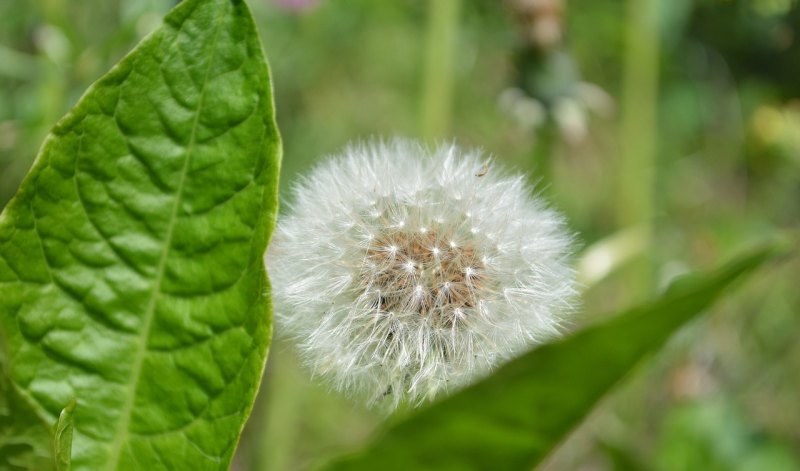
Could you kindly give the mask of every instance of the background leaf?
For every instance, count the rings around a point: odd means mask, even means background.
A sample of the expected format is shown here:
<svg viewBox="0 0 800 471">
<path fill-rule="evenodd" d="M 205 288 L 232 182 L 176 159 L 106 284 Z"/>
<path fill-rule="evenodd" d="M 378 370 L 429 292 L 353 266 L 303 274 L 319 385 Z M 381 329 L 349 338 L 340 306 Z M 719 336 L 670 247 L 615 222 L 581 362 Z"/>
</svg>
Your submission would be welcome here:
<svg viewBox="0 0 800 471">
<path fill-rule="evenodd" d="M 751 271 L 770 257 L 771 251 L 762 250 L 736 260 L 711 275 L 690 277 L 679 280 L 657 301 L 625 312 L 609 321 L 586 329 L 561 341 L 546 345 L 512 361 L 481 382 L 413 415 L 406 420 L 390 428 L 363 452 L 334 462 L 325 468 L 333 470 L 425 470 L 526 470 L 541 462 L 588 413 L 592 408 L 640 359 L 661 347 L 675 330 L 709 306 L 722 290 L 740 276 Z"/>
<path fill-rule="evenodd" d="M 60 414 L 55 426 L 53 443 L 54 449 L 55 463 L 56 471 L 69 471 L 71 468 L 71 457 L 72 443 L 74 431 L 74 410 L 77 402 L 73 399 L 67 405 Z"/>
<path fill-rule="evenodd" d="M 33 470 L 48 471 L 53 469 L 53 456 L 50 441 L 50 430 L 46 423 L 39 417 L 29 405 L 13 388 L 7 376 L 7 364 L 2 336 L 0 336 L 0 470 L 21 471 Z"/>
<path fill-rule="evenodd" d="M 69 399 L 76 398 L 72 469 L 227 469 L 260 381 L 271 331 L 267 281 L 261 259 L 276 216 L 280 144 L 274 117 L 268 69 L 249 11 L 242 0 L 186 0 L 176 7 L 158 29 L 93 86 L 49 135 L 21 188 L 0 216 L 0 323 L 8 346 L 11 384 L 43 420 L 52 425 Z"/>
</svg>

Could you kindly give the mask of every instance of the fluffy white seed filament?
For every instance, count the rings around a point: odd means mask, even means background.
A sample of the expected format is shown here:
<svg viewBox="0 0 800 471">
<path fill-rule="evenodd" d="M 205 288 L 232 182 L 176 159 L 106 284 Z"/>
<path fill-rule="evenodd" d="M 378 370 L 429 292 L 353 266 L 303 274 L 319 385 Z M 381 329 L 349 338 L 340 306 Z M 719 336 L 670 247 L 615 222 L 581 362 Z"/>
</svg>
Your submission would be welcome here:
<svg viewBox="0 0 800 471">
<path fill-rule="evenodd" d="M 536 199 L 520 177 L 508 176 L 473 152 L 461 155 L 454 147 L 444 147 L 432 152 L 407 140 L 352 148 L 318 168 L 296 188 L 290 213 L 280 221 L 266 261 L 273 283 L 279 333 L 293 335 L 304 358 L 314 373 L 328 379 L 338 389 L 364 396 L 369 403 L 383 402 L 390 406 L 406 401 L 417 403 L 478 378 L 495 365 L 552 336 L 568 316 L 574 293 L 574 275 L 569 263 L 571 241 L 561 217 Z"/>
</svg>

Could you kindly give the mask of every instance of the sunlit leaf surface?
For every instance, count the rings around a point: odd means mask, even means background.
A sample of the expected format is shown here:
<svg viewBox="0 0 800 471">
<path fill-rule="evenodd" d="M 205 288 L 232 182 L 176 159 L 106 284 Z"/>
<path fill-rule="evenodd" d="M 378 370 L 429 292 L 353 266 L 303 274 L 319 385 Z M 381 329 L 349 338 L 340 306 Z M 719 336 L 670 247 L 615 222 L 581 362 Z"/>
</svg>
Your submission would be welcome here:
<svg viewBox="0 0 800 471">
<path fill-rule="evenodd" d="M 147 469 L 227 469 L 260 380 L 271 332 L 267 281 L 261 260 L 276 214 L 280 142 L 275 124 L 268 70 L 249 10 L 242 0 L 186 0 L 166 17 L 163 25 L 96 83 L 48 136 L 29 175 L 0 217 L 0 323 L 8 348 L 10 382 L 41 419 L 52 425 L 71 398 L 76 398 L 71 465 L 74 470 Z"/>
</svg>

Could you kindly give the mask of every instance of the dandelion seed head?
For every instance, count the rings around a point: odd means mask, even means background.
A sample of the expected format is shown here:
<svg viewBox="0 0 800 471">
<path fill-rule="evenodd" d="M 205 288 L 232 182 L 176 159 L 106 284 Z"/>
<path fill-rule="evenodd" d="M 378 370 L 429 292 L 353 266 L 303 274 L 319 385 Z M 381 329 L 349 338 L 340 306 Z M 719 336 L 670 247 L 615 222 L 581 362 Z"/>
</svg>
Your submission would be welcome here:
<svg viewBox="0 0 800 471">
<path fill-rule="evenodd" d="M 382 402 L 391 407 L 403 402 L 419 403 L 478 378 L 498 364 L 557 334 L 570 314 L 575 292 L 573 271 L 569 263 L 571 240 L 561 216 L 535 197 L 521 177 L 506 174 L 476 152 L 462 152 L 450 145 L 431 151 L 411 141 L 397 140 L 351 147 L 321 165 L 295 187 L 288 214 L 280 221 L 266 261 L 273 284 L 278 330 L 297 339 L 299 350 L 313 372 L 329 381 L 337 389 L 364 397 L 370 403 Z"/>
</svg>

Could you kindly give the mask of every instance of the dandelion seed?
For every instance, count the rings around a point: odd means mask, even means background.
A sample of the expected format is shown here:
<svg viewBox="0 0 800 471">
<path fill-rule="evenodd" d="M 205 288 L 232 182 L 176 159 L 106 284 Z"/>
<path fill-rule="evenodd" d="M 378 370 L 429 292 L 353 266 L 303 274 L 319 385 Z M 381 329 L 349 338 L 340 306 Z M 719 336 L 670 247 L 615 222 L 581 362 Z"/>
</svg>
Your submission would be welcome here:
<svg viewBox="0 0 800 471">
<path fill-rule="evenodd" d="M 319 167 L 297 187 L 288 215 L 280 221 L 266 261 L 274 287 L 278 329 L 298 339 L 298 347 L 311 370 L 330 381 L 336 389 L 364 397 L 370 403 L 382 402 L 391 407 L 403 402 L 419 403 L 485 375 L 492 367 L 557 334 L 570 313 L 574 293 L 574 274 L 569 263 L 571 241 L 560 215 L 533 196 L 521 177 L 508 176 L 474 152 L 461 153 L 452 145 L 431 152 L 413 142 L 400 141 L 352 147 Z"/>
</svg>

